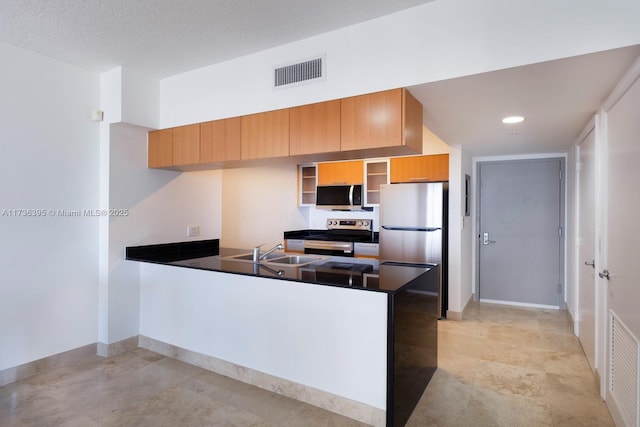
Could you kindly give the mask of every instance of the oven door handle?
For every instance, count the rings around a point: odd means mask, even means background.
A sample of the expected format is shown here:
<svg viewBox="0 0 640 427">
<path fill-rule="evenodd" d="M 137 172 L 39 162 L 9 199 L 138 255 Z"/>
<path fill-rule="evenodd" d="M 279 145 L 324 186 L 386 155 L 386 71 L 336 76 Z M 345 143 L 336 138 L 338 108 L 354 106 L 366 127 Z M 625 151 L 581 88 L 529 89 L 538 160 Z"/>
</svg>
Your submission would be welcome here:
<svg viewBox="0 0 640 427">
<path fill-rule="evenodd" d="M 353 244 L 350 242 L 338 242 L 316 241 L 309 241 L 305 240 L 304 248 L 316 249 L 333 250 L 343 250 L 346 252 L 351 252 L 353 248 Z"/>
</svg>

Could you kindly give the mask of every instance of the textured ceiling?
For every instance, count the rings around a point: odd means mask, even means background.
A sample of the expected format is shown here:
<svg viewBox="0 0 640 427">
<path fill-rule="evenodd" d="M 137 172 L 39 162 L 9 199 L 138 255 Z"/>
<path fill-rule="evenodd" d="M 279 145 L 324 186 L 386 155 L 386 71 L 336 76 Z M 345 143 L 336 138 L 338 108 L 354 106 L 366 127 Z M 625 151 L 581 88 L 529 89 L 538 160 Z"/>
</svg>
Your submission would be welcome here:
<svg viewBox="0 0 640 427">
<path fill-rule="evenodd" d="M 361 22 L 428 2 L 433 0 L 166 0 L 0 0 L 0 40 L 99 72 L 105 71 L 120 65 L 160 78 L 231 59 Z"/>
</svg>

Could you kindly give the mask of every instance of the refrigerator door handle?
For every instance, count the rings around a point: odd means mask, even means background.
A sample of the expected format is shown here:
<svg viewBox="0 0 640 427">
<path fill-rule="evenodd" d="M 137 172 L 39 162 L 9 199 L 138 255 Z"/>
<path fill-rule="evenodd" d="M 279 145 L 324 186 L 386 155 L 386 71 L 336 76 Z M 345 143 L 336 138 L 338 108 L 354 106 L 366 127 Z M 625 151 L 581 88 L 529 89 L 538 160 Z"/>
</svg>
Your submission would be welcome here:
<svg viewBox="0 0 640 427">
<path fill-rule="evenodd" d="M 441 230 L 443 229 L 440 227 L 416 227 L 394 226 L 384 226 L 383 224 L 382 228 L 386 230 L 405 231 L 414 231 L 431 232 Z"/>
</svg>

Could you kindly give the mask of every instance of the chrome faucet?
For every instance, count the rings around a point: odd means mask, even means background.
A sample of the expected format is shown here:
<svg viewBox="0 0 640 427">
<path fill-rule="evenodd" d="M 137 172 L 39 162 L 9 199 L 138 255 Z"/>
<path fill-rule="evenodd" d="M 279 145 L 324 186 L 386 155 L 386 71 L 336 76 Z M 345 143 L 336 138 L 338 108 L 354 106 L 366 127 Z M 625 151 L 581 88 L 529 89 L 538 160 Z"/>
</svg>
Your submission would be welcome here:
<svg viewBox="0 0 640 427">
<path fill-rule="evenodd" d="M 265 258 L 271 253 L 277 250 L 281 250 L 285 248 L 284 247 L 282 244 L 277 244 L 277 245 L 270 249 L 264 253 L 260 255 L 259 255 L 258 259 L 261 260 Z"/>
<path fill-rule="evenodd" d="M 281 250 L 285 248 L 282 244 L 278 244 L 262 254 L 260 252 L 260 247 L 263 245 L 259 245 L 253 248 L 253 263 L 257 263 L 261 260 L 262 260 L 271 253 L 277 250 Z"/>
</svg>

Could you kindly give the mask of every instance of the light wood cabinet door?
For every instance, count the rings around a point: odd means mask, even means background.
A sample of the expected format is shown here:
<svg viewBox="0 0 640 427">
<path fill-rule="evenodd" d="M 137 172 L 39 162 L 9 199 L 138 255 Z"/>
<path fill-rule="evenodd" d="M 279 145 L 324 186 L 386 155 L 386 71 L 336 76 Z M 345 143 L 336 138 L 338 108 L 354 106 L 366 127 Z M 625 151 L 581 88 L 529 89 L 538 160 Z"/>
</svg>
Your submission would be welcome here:
<svg viewBox="0 0 640 427">
<path fill-rule="evenodd" d="M 341 99 L 341 150 L 345 151 L 372 148 L 378 148 L 398 145 L 402 137 L 402 94 L 401 90 L 391 90 Z"/>
<path fill-rule="evenodd" d="M 318 103 L 296 107 L 290 109 L 290 156 L 320 153 L 336 152 L 340 151 L 340 115 L 341 103 L 339 99 L 331 101 Z"/>
<path fill-rule="evenodd" d="M 407 148 L 408 152 L 420 153 L 422 149 L 422 104 L 405 89 L 395 89 L 341 99 L 341 151 L 397 147 L 402 146 Z"/>
<path fill-rule="evenodd" d="M 270 111 L 241 117 L 241 160 L 280 157 L 285 157 L 289 155 L 289 109 Z"/>
<path fill-rule="evenodd" d="M 172 147 L 173 155 L 173 166 L 190 165 L 200 163 L 200 123 L 197 124 L 187 125 L 173 128 L 173 143 Z"/>
<path fill-rule="evenodd" d="M 401 89 L 403 96 L 403 101 L 402 105 L 403 111 L 403 130 L 402 144 L 417 154 L 418 154 L 423 152 L 423 106 L 410 92 L 405 89 Z"/>
<path fill-rule="evenodd" d="M 321 163 L 318 164 L 318 185 L 330 185 L 353 184 L 363 184 L 364 174 L 363 160 L 359 160 L 357 161 L 331 162 Z"/>
<path fill-rule="evenodd" d="M 413 182 L 448 181 L 449 177 L 449 154 L 443 154 L 441 155 L 415 156 L 390 158 L 391 180 L 392 183 Z"/>
<path fill-rule="evenodd" d="M 241 156 L 241 120 L 238 116 L 233 118 L 218 120 L 202 123 L 200 131 L 200 163 L 210 163 L 234 160 L 240 160 Z"/>
<path fill-rule="evenodd" d="M 162 130 L 150 131 L 148 134 L 148 168 L 161 168 L 173 166 L 173 129 L 166 129 Z"/>
</svg>

